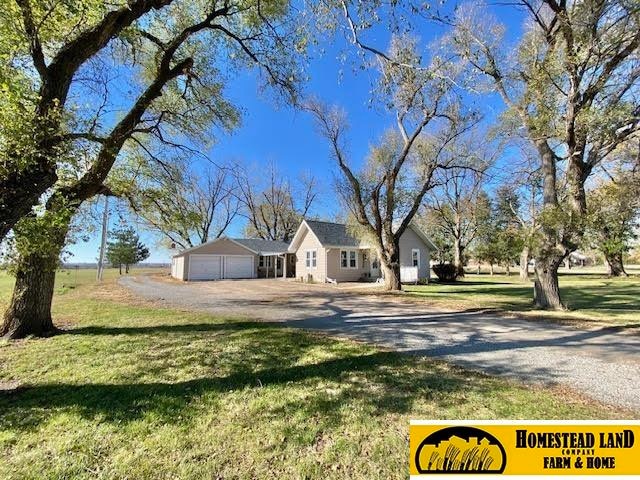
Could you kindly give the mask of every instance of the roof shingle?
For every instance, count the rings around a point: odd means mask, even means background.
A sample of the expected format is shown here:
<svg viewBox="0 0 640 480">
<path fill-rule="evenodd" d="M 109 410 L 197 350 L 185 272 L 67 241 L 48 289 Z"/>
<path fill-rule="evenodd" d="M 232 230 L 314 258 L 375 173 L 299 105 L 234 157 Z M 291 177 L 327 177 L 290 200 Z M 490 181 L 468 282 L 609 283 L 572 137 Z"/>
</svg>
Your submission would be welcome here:
<svg viewBox="0 0 640 480">
<path fill-rule="evenodd" d="M 360 245 L 360 241 L 348 233 L 346 224 L 342 224 L 311 220 L 305 220 L 309 227 L 318 238 L 318 239 L 323 246 L 339 246 L 356 247 Z"/>
<path fill-rule="evenodd" d="M 265 253 L 269 253 L 273 254 L 276 253 L 283 254 L 287 252 L 289 244 L 285 242 L 261 239 L 249 239 L 235 238 L 232 240 L 260 254 Z"/>
</svg>

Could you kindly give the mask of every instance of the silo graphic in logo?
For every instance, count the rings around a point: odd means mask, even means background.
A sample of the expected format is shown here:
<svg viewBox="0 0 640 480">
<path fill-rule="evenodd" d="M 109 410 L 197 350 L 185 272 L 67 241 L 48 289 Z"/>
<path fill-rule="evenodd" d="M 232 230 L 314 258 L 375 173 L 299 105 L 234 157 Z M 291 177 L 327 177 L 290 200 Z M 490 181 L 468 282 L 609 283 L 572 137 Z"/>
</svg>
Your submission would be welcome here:
<svg viewBox="0 0 640 480">
<path fill-rule="evenodd" d="M 448 474 L 493 474 L 502 473 L 506 466 L 506 453 L 501 443 L 492 435 L 478 428 L 462 426 L 455 426 L 442 429 L 432 433 L 423 440 L 418 447 L 415 454 L 415 466 L 420 474 Z"/>
</svg>

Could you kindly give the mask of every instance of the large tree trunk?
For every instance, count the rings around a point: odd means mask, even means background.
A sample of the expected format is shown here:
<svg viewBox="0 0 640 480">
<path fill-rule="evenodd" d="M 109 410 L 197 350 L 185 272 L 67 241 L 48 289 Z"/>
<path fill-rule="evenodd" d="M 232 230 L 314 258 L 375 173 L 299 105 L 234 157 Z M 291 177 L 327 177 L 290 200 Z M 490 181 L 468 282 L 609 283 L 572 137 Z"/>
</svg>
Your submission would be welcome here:
<svg viewBox="0 0 640 480">
<path fill-rule="evenodd" d="M 465 277 L 464 266 L 464 249 L 459 239 L 457 237 L 454 241 L 454 264 L 456 268 L 458 278 L 459 277 Z"/>
<path fill-rule="evenodd" d="M 402 288 L 400 270 L 399 247 L 398 241 L 393 244 L 386 246 L 384 252 L 379 255 L 381 262 L 380 262 L 384 273 L 385 285 L 385 289 L 391 291 L 400 291 Z"/>
<path fill-rule="evenodd" d="M 537 308 L 556 310 L 565 310 L 566 308 L 561 299 L 560 295 L 558 277 L 558 267 L 562 262 L 563 258 L 549 259 L 541 259 L 537 258 L 535 268 L 536 277 L 534 283 L 534 303 Z"/>
<path fill-rule="evenodd" d="M 556 238 L 558 233 L 554 227 L 548 226 L 542 230 L 543 238 L 542 244 L 536 250 L 535 258 L 534 303 L 536 307 L 544 309 L 565 309 L 560 294 L 558 280 L 558 268 L 566 256 L 559 256 L 556 247 Z M 557 172 L 555 154 L 545 139 L 540 138 L 535 143 L 540 155 L 543 178 L 543 202 L 544 208 L 556 209 L 558 205 L 556 178 Z"/>
<path fill-rule="evenodd" d="M 382 261 L 381 263 L 384 273 L 385 285 L 385 289 L 391 291 L 400 291 L 402 288 L 400 274 L 400 267 L 399 263 L 392 265 L 387 266 Z"/>
<path fill-rule="evenodd" d="M 622 254 L 606 255 L 605 253 L 605 259 L 607 264 L 608 274 L 611 277 L 618 277 L 622 276 L 627 277 L 628 275 L 624 268 Z"/>
<path fill-rule="evenodd" d="M 6 338 L 12 339 L 23 338 L 30 335 L 41 336 L 47 336 L 56 332 L 51 315 L 51 305 L 54 288 L 55 276 L 55 261 L 52 266 L 51 259 L 38 254 L 34 254 L 20 260 L 17 268 L 15 285 L 11 302 L 5 314 L 1 334 Z"/>
<path fill-rule="evenodd" d="M 529 269 L 530 249 L 528 246 L 524 246 L 521 252 L 520 256 L 519 271 L 520 279 L 523 281 L 528 281 L 529 277 Z"/>
<path fill-rule="evenodd" d="M 491 261 L 489 264 L 490 270 L 490 275 L 493 276 L 494 274 L 494 265 Z"/>
<path fill-rule="evenodd" d="M 56 332 L 51 315 L 51 308 L 56 272 L 71 218 L 75 211 L 72 207 L 56 212 L 46 212 L 43 216 L 23 218 L 15 227 L 15 242 L 18 255 L 15 271 L 16 279 L 11 302 L 4 315 L 4 320 L 1 333 L 4 337 L 12 339 L 23 338 L 30 335 L 47 336 Z"/>
</svg>

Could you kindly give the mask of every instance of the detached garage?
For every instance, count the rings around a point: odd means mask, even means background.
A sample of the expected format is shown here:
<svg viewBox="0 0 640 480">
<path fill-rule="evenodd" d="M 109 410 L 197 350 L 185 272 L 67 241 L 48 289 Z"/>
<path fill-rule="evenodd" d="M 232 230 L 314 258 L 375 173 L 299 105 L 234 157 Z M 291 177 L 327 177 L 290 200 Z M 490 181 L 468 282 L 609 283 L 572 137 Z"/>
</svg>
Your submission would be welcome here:
<svg viewBox="0 0 640 480">
<path fill-rule="evenodd" d="M 184 250 L 172 258 L 171 274 L 174 278 L 187 281 L 196 280 L 242 279 L 255 278 L 262 276 L 264 265 L 272 263 L 264 260 L 266 256 L 274 257 L 273 265 L 281 265 L 286 258 L 288 245 L 282 242 L 257 239 L 234 239 L 223 237 L 189 249 Z M 275 271 L 273 276 L 283 272 Z"/>
</svg>

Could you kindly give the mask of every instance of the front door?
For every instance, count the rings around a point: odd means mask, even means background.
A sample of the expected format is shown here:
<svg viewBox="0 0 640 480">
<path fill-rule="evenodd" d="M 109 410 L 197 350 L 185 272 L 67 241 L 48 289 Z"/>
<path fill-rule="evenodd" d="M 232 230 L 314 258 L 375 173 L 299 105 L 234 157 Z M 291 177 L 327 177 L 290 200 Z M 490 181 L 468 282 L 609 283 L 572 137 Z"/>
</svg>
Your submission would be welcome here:
<svg viewBox="0 0 640 480">
<path fill-rule="evenodd" d="M 370 259 L 370 272 L 371 278 L 375 279 L 380 278 L 380 264 L 378 258 L 374 256 L 373 255 Z"/>
</svg>

